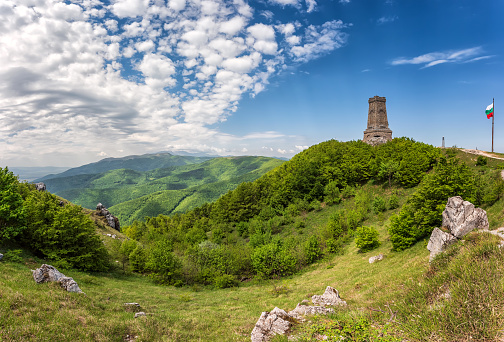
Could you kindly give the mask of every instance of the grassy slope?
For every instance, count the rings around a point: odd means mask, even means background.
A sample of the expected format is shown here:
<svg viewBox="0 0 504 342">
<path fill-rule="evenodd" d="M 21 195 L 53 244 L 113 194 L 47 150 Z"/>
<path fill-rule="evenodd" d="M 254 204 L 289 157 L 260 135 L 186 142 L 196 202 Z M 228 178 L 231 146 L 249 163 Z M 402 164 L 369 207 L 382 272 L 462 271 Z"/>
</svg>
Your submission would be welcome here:
<svg viewBox="0 0 504 342">
<path fill-rule="evenodd" d="M 378 299 L 391 298 L 402 290 L 402 285 L 421 274 L 428 263 L 428 253 L 423 242 L 404 252 L 392 253 L 386 230 L 388 219 L 393 211 L 387 211 L 379 220 L 374 216 L 364 224 L 377 225 L 381 235 L 382 246 L 372 252 L 359 254 L 353 242 L 348 246 L 345 255 L 332 257 L 310 267 L 300 274 L 283 280 L 244 284 L 239 288 L 219 290 L 199 288 L 175 288 L 154 285 L 144 277 L 131 275 L 123 276 L 119 273 L 111 275 L 89 275 L 75 271 L 64 271 L 66 275 L 74 277 L 87 296 L 65 293 L 53 284 L 34 285 L 29 269 L 40 266 L 40 262 L 30 262 L 26 265 L 12 264 L 1 265 L 6 270 L 0 274 L 0 281 L 5 285 L 0 288 L 0 326 L 5 327 L 0 334 L 0 341 L 30 340 L 29 336 L 36 336 L 42 340 L 54 340 L 71 339 L 85 341 L 123 341 L 127 334 L 139 335 L 142 341 L 249 341 L 251 332 L 261 312 L 272 310 L 275 306 L 290 310 L 303 299 L 308 299 L 314 294 L 322 294 L 327 284 L 337 288 L 343 298 L 354 308 L 372 306 Z M 306 229 L 317 229 L 335 211 L 341 206 L 327 207 L 322 211 L 305 214 Z M 121 307 L 124 302 L 138 302 L 150 316 L 135 320 L 132 313 L 128 313 Z M 370 265 L 367 258 L 380 252 L 387 256 L 383 262 Z M 275 289 L 287 289 L 286 293 L 278 293 Z"/>
</svg>

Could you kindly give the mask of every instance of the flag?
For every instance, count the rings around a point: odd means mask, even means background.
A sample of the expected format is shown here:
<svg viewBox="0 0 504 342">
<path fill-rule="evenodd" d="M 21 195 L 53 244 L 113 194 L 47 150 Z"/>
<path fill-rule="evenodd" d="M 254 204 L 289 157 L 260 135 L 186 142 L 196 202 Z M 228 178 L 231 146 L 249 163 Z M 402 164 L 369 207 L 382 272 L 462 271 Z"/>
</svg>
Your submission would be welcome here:
<svg viewBox="0 0 504 342">
<path fill-rule="evenodd" d="M 486 111 L 487 119 L 489 119 L 494 116 L 494 112 L 493 103 L 488 106 L 487 105 Z"/>
</svg>

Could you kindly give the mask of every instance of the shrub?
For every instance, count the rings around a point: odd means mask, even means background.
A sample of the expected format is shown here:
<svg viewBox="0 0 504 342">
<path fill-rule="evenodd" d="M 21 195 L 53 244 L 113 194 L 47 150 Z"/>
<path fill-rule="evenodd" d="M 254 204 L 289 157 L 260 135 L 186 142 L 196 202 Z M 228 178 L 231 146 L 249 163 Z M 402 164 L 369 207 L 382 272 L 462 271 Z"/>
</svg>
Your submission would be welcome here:
<svg viewBox="0 0 504 342">
<path fill-rule="evenodd" d="M 362 252 L 366 252 L 376 248 L 381 244 L 379 240 L 379 233 L 374 227 L 362 226 L 357 228 L 355 235 L 356 235 L 355 240 L 356 245 Z"/>
<path fill-rule="evenodd" d="M 397 195 L 396 194 L 392 194 L 389 199 L 388 204 L 388 209 L 391 210 L 395 209 L 399 207 L 399 200 Z"/>
<path fill-rule="evenodd" d="M 232 275 L 227 274 L 223 274 L 214 278 L 214 286 L 219 289 L 234 287 L 238 284 L 237 283 L 235 279 Z"/>
<path fill-rule="evenodd" d="M 252 265 L 256 273 L 260 276 L 269 278 L 274 276 L 278 277 L 293 274 L 296 266 L 296 260 L 289 252 L 289 251 L 281 247 L 279 243 L 269 243 L 269 244 L 256 248 L 253 252 L 251 257 L 252 261 Z"/>
<path fill-rule="evenodd" d="M 147 259 L 147 253 L 143 247 L 139 244 L 138 244 L 134 250 L 130 253 L 129 257 L 130 263 L 130 267 L 132 271 L 141 273 L 145 271 Z"/>
<path fill-rule="evenodd" d="M 156 243 L 155 247 L 150 250 L 150 255 L 146 264 L 146 268 L 152 272 L 151 276 L 155 283 L 171 285 L 177 283 L 180 274 L 181 264 L 179 260 L 173 255 L 171 243 L 166 240 L 161 240 Z"/>
<path fill-rule="evenodd" d="M 13 238 L 22 233 L 25 228 L 25 224 L 26 214 L 23 205 L 23 199 L 19 190 L 19 183 L 17 178 L 13 173 L 9 171 L 7 167 L 4 169 L 0 167 L 0 240 Z"/>
<path fill-rule="evenodd" d="M 483 166 L 487 165 L 487 158 L 483 156 L 479 156 L 477 157 L 476 166 Z"/>
<path fill-rule="evenodd" d="M 384 199 L 380 196 L 376 196 L 373 201 L 372 205 L 373 211 L 376 215 L 377 214 L 386 210 L 386 203 Z"/>
<path fill-rule="evenodd" d="M 322 253 L 317 239 L 316 236 L 312 235 L 305 244 L 305 249 L 306 261 L 309 265 L 319 259 Z"/>
</svg>

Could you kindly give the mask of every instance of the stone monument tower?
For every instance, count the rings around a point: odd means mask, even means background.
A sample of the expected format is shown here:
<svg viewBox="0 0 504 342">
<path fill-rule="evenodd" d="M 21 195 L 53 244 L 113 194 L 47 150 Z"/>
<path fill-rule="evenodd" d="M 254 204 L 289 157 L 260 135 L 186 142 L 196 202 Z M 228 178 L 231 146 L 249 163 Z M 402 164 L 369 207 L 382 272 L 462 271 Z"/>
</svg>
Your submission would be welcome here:
<svg viewBox="0 0 504 342">
<path fill-rule="evenodd" d="M 368 100 L 369 106 L 367 128 L 364 132 L 364 136 L 363 141 L 373 146 L 388 142 L 392 139 L 392 130 L 389 129 L 388 124 L 386 105 L 386 98 L 384 97 L 374 96 Z"/>
</svg>

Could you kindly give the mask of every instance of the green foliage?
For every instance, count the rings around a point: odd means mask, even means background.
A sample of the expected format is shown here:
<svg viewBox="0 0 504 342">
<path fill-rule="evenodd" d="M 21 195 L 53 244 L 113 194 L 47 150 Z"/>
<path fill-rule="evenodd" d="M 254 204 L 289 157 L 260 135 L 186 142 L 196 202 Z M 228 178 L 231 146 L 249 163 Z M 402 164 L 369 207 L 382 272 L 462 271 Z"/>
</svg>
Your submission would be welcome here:
<svg viewBox="0 0 504 342">
<path fill-rule="evenodd" d="M 324 196 L 324 201 L 329 204 L 337 204 L 341 202 L 341 197 L 340 190 L 338 186 L 338 182 L 336 181 L 330 181 L 325 187 L 324 192 L 325 198 Z"/>
<path fill-rule="evenodd" d="M 129 256 L 130 265 L 131 271 L 136 272 L 142 273 L 146 270 L 146 266 L 148 255 L 144 247 L 142 247 L 139 243 L 131 252 Z"/>
<path fill-rule="evenodd" d="M 308 240 L 305 244 L 305 249 L 306 261 L 309 265 L 310 264 L 316 261 L 321 257 L 322 253 L 321 249 L 319 245 L 319 242 L 316 237 L 317 236 L 311 235 Z"/>
<path fill-rule="evenodd" d="M 19 263 L 23 263 L 24 261 L 23 257 L 21 256 L 22 252 L 22 250 L 20 249 L 12 249 L 5 252 L 2 259 L 3 261 L 7 261 Z"/>
<path fill-rule="evenodd" d="M 376 214 L 386 211 L 386 203 L 382 196 L 376 196 L 373 201 L 372 205 L 373 211 Z"/>
<path fill-rule="evenodd" d="M 234 287 L 238 284 L 237 283 L 235 279 L 232 275 L 225 274 L 217 276 L 214 280 L 214 286 L 219 289 Z"/>
<path fill-rule="evenodd" d="M 381 244 L 379 240 L 379 234 L 375 227 L 370 227 L 366 226 L 362 226 L 357 228 L 355 235 L 355 241 L 356 245 L 360 250 L 362 252 L 366 252 L 376 248 Z"/>
<path fill-rule="evenodd" d="M 253 267 L 255 271 L 259 276 L 267 278 L 286 276 L 294 273 L 296 266 L 296 258 L 290 254 L 290 253 L 287 249 L 282 247 L 280 243 L 273 242 L 259 247 L 254 250 L 251 257 Z"/>
<path fill-rule="evenodd" d="M 455 159 L 442 159 L 432 174 L 428 174 L 415 193 L 411 196 L 403 207 L 399 214 L 392 217 L 389 231 L 394 250 L 398 251 L 409 247 L 420 239 L 429 235 L 435 227 L 440 226 L 442 219 L 442 213 L 449 197 L 456 196 L 462 196 L 463 199 L 471 202 L 476 205 L 482 204 L 477 199 L 478 190 L 476 184 L 476 180 L 477 176 L 464 164 Z"/>
<path fill-rule="evenodd" d="M 485 157 L 480 155 L 480 156 L 477 157 L 476 166 L 483 166 L 487 165 L 488 159 Z"/>
<path fill-rule="evenodd" d="M 388 209 L 392 210 L 398 208 L 399 208 L 399 200 L 398 196 L 394 193 L 389 197 L 388 204 Z"/>
<path fill-rule="evenodd" d="M 5 240 L 12 239 L 22 233 L 25 227 L 26 214 L 23 205 L 23 199 L 20 192 L 20 186 L 16 176 L 6 168 L 0 168 L 0 240 L 5 239 Z"/>
<path fill-rule="evenodd" d="M 172 247 L 170 242 L 165 240 L 159 240 L 150 251 L 150 254 L 146 264 L 147 269 L 152 272 L 151 275 L 155 283 L 169 285 L 174 285 L 178 283 L 180 276 L 181 263 L 178 259 L 172 252 Z"/>
<path fill-rule="evenodd" d="M 23 237 L 23 242 L 27 245 L 37 254 L 52 260 L 55 265 L 62 267 L 93 271 L 105 271 L 108 267 L 108 254 L 102 242 L 96 234 L 96 228 L 93 222 L 82 210 L 81 206 L 67 205 L 61 206 L 57 197 L 47 192 L 33 191 L 24 203 L 27 215 L 27 228 Z"/>
</svg>

